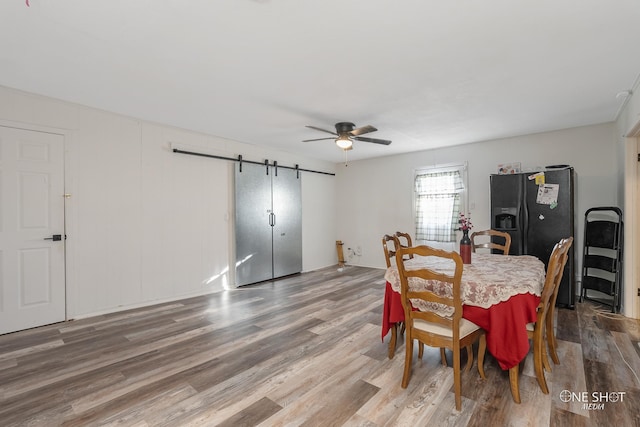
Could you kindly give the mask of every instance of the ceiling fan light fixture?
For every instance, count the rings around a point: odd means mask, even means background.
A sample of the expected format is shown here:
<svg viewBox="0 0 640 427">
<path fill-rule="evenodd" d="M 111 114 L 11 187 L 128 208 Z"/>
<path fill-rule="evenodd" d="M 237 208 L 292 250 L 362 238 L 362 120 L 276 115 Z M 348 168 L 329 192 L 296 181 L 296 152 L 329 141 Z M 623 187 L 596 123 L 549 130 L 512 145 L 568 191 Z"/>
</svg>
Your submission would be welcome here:
<svg viewBox="0 0 640 427">
<path fill-rule="evenodd" d="M 336 145 L 343 150 L 351 148 L 352 144 L 351 140 L 348 136 L 344 135 L 340 135 L 335 141 Z"/>
</svg>

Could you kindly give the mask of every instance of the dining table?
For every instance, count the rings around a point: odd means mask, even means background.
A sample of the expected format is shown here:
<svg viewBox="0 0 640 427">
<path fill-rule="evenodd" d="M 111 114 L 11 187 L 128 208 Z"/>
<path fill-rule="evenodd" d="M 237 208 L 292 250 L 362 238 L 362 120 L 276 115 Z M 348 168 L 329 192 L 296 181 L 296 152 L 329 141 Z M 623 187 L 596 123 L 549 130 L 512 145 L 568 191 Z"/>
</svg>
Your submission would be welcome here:
<svg viewBox="0 0 640 427">
<path fill-rule="evenodd" d="M 463 264 L 463 271 L 461 281 L 461 296 L 463 307 L 463 318 L 471 321 L 486 331 L 487 350 L 491 353 L 503 370 L 509 370 L 512 394 L 515 401 L 519 403 L 519 392 L 517 388 L 517 378 L 519 365 L 529 352 L 529 340 L 526 325 L 536 321 L 537 309 L 545 279 L 545 264 L 533 255 L 508 255 L 484 253 L 473 253 L 471 264 Z M 382 336 L 383 341 L 390 330 L 394 329 L 389 345 L 389 358 L 394 357 L 395 347 L 396 328 L 404 322 L 404 309 L 402 305 L 399 273 L 397 267 L 392 265 L 385 272 L 386 285 L 383 305 Z M 428 268 L 446 274 L 452 275 L 455 268 L 454 263 L 448 259 L 416 256 L 404 261 L 406 269 Z M 452 291 L 441 282 L 409 277 L 408 284 L 410 288 L 429 290 L 451 295 Z M 413 310 L 430 310 L 434 307 L 421 306 L 421 300 L 411 300 Z M 448 316 L 452 313 L 441 313 Z"/>
</svg>

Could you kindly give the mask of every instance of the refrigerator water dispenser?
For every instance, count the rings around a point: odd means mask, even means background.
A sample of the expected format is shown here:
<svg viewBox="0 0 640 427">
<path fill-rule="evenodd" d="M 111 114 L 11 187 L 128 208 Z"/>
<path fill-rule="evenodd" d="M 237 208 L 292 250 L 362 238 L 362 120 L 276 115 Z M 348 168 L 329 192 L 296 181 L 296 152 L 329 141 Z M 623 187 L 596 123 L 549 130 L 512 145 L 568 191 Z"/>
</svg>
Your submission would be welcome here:
<svg viewBox="0 0 640 427">
<path fill-rule="evenodd" d="M 501 213 L 495 216 L 494 228 L 505 230 L 513 229 L 516 228 L 517 221 L 516 220 L 516 215 L 512 213 Z M 513 208 L 514 211 L 518 209 Z"/>
</svg>

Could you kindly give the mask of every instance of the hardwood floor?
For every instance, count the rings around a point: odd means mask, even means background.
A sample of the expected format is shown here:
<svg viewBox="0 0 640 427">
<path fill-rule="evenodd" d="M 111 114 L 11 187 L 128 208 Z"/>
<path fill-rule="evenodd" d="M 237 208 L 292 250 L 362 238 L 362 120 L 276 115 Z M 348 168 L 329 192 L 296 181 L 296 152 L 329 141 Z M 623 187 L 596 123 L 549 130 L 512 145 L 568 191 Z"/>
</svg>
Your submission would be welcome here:
<svg viewBox="0 0 640 427">
<path fill-rule="evenodd" d="M 280 280 L 196 298 L 65 323 L 0 336 L 0 426 L 71 426 L 104 425 L 149 426 L 211 425 L 232 426 L 340 426 L 427 425 L 640 426 L 640 322 L 612 315 L 590 303 L 578 304 L 576 310 L 558 310 L 558 351 L 562 362 L 546 375 L 551 394 L 543 395 L 534 376 L 531 353 L 523 363 L 520 381 L 522 405 L 511 400 L 508 376 L 488 353 L 485 365 L 487 380 L 481 380 L 475 368 L 462 374 L 463 408 L 459 413 L 454 408 L 452 368 L 441 366 L 438 349 L 426 348 L 423 360 L 414 359 L 413 375 L 407 390 L 400 387 L 404 362 L 404 344 L 400 342 L 394 360 L 387 359 L 388 336 L 381 342 L 380 327 L 384 289 L 383 270 L 347 266 L 341 273 L 333 267 Z"/>
</svg>

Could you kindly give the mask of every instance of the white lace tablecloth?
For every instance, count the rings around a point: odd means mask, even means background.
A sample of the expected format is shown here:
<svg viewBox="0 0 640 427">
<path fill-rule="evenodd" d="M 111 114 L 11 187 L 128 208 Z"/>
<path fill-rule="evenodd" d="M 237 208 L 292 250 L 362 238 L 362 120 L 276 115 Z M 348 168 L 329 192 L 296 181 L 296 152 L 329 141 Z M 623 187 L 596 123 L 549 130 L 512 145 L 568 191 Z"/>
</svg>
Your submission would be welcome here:
<svg viewBox="0 0 640 427">
<path fill-rule="evenodd" d="M 461 283 L 461 297 L 463 305 L 471 305 L 486 308 L 507 300 L 517 294 L 529 293 L 540 297 L 545 278 L 545 266 L 537 257 L 527 255 L 517 256 L 493 254 L 472 253 L 472 263 L 464 265 Z M 455 265 L 451 260 L 433 257 L 421 257 L 417 256 L 404 262 L 408 270 L 420 268 L 427 268 L 453 276 Z M 428 281 L 416 278 L 409 278 L 409 287 L 416 290 L 427 289 L 451 296 L 452 292 L 451 287 L 441 281 Z M 399 273 L 396 266 L 389 267 L 384 276 L 394 291 L 400 292 L 400 284 Z M 413 306 L 421 310 L 420 304 L 416 305 L 412 299 Z"/>
</svg>

